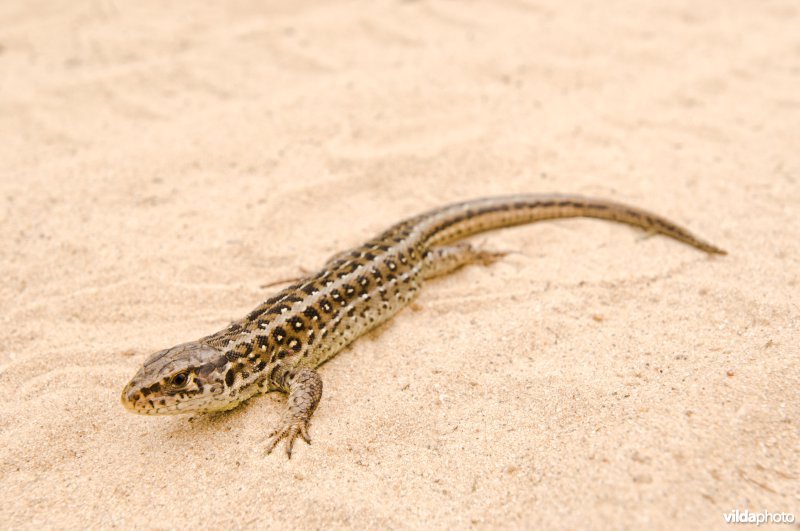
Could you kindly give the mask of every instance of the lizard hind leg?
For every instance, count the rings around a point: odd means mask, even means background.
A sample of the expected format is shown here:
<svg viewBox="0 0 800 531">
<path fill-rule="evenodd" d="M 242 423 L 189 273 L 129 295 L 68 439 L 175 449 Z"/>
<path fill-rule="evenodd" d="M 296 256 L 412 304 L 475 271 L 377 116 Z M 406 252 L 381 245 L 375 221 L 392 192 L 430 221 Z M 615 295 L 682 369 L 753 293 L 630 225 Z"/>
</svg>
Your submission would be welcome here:
<svg viewBox="0 0 800 531">
<path fill-rule="evenodd" d="M 322 396 L 322 379 L 315 370 L 308 368 L 301 368 L 285 376 L 287 390 L 289 394 L 286 409 L 278 427 L 268 437 L 269 441 L 265 452 L 270 454 L 281 440 L 286 439 L 285 447 L 288 458 L 291 458 L 294 441 L 299 436 L 309 444 L 311 443 L 308 431 L 309 422 Z"/>
<path fill-rule="evenodd" d="M 507 255 L 509 252 L 496 252 L 479 249 L 468 243 L 460 243 L 455 245 L 436 247 L 428 250 L 423 257 L 424 263 L 422 270 L 423 278 L 428 279 L 450 273 L 464 266 L 471 264 L 490 265 Z"/>
</svg>

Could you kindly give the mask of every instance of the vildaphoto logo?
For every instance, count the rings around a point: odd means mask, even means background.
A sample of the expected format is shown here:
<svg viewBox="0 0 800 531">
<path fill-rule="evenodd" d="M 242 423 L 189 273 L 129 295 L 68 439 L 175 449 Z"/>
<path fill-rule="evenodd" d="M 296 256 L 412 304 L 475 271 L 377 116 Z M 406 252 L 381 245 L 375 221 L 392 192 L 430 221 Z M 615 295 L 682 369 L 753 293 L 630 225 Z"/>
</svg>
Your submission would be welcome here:
<svg viewBox="0 0 800 531">
<path fill-rule="evenodd" d="M 791 524 L 795 522 L 795 516 L 791 513 L 775 513 L 768 511 L 753 512 L 746 509 L 742 511 L 735 509 L 723 515 L 726 523 L 733 524 L 752 524 L 759 525 L 769 523 L 773 523 L 777 524 L 784 523 Z"/>
</svg>

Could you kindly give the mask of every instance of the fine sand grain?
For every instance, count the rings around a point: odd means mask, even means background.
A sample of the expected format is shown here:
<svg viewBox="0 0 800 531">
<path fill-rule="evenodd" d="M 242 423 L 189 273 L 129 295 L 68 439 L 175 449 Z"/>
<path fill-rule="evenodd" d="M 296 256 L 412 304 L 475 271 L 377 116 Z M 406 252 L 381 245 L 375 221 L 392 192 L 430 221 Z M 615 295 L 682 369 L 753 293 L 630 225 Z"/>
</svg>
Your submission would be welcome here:
<svg viewBox="0 0 800 531">
<path fill-rule="evenodd" d="M 0 528 L 237 528 L 420 527 L 721 528 L 732 509 L 800 513 L 800 13 L 797 1 L 426 1 L 170 3 L 105 1 L 3 2 L 0 16 Z M 131 415 L 118 402 L 122 387 L 150 352 L 216 331 L 269 296 L 263 285 L 315 269 L 334 253 L 374 235 L 399 219 L 451 201 L 514 192 L 571 192 L 627 201 L 670 217 L 730 252 L 716 259 L 667 239 L 601 221 L 568 220 L 499 231 L 475 238 L 485 248 L 515 251 L 490 268 L 470 267 L 426 287 L 416 304 L 321 368 L 326 392 L 311 425 L 313 445 L 298 444 L 293 458 L 263 455 L 264 438 L 279 417 L 285 399 L 277 395 L 257 398 L 227 415 L 150 418 Z"/>
</svg>

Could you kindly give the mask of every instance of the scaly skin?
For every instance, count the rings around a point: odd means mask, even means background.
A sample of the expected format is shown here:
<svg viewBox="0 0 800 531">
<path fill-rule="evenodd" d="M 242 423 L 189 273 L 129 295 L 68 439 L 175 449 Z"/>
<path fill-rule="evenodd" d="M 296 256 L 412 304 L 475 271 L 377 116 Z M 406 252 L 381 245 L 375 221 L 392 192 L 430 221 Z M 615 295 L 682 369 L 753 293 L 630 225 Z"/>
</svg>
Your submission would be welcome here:
<svg viewBox="0 0 800 531">
<path fill-rule="evenodd" d="M 471 263 L 490 264 L 503 255 L 479 250 L 465 243 L 450 245 L 455 241 L 482 231 L 548 219 L 571 217 L 595 217 L 624 223 L 674 238 L 713 255 L 726 252 L 699 239 L 681 227 L 657 215 L 619 203 L 570 195 L 520 195 L 482 199 L 449 205 L 400 222 L 359 247 L 336 255 L 316 274 L 287 287 L 226 328 L 201 339 L 154 353 L 122 391 L 121 402 L 132 412 L 151 415 L 229 410 L 257 393 L 276 391 L 288 393 L 288 403 L 281 425 L 270 436 L 266 451 L 271 452 L 280 440 L 286 438 L 286 451 L 290 458 L 294 441 L 298 436 L 309 442 L 308 423 L 322 396 L 322 381 L 315 369 L 361 335 L 393 316 L 414 298 L 424 281 Z"/>
</svg>

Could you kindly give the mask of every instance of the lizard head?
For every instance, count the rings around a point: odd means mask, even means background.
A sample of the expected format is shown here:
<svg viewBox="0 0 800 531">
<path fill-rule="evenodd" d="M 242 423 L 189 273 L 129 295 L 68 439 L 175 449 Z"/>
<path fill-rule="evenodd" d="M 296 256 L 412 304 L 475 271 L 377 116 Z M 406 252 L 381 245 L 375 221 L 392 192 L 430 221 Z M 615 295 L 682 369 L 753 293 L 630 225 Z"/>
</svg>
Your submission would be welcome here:
<svg viewBox="0 0 800 531">
<path fill-rule="evenodd" d="M 157 352 L 148 358 L 136 374 L 125 387 L 121 395 L 121 401 L 125 408 L 134 413 L 152 415 L 159 415 L 222 410 L 235 406 L 238 402 L 232 389 L 233 381 L 230 363 L 223 352 L 200 342 L 190 342 Z"/>
</svg>

